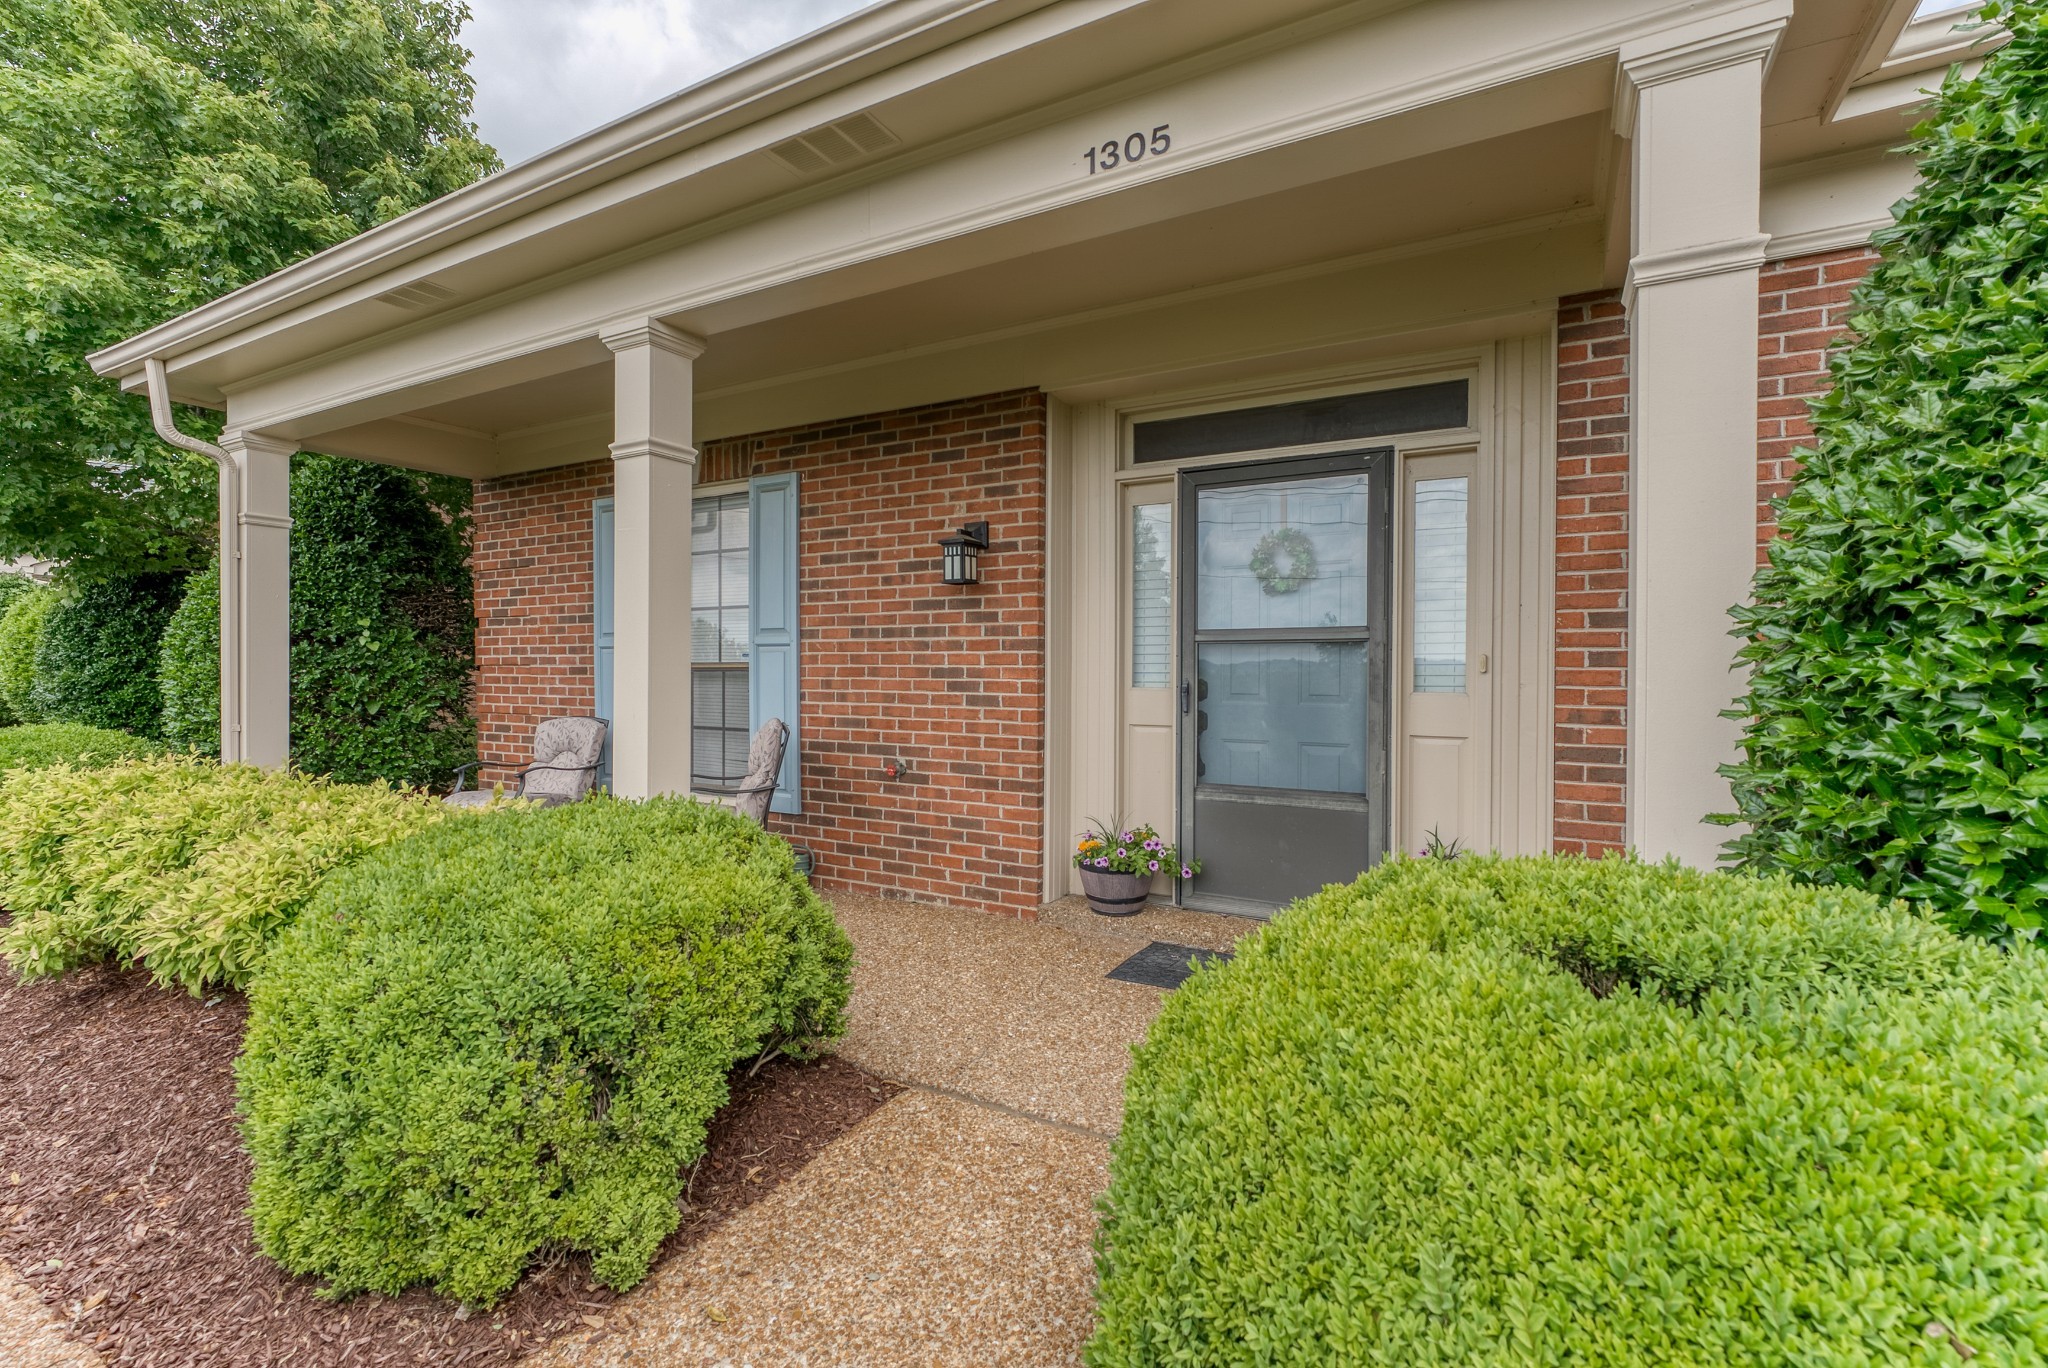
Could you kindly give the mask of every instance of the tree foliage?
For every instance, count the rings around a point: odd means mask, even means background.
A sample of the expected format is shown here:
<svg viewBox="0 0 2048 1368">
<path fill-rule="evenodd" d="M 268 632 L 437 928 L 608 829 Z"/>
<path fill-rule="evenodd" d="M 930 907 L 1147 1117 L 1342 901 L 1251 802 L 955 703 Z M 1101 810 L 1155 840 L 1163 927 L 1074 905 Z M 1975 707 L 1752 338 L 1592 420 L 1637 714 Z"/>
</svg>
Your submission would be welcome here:
<svg viewBox="0 0 2048 1368">
<path fill-rule="evenodd" d="M 291 755 L 297 768 L 346 780 L 446 786 L 455 767 L 475 758 L 475 729 L 467 695 L 475 654 L 471 578 L 467 562 L 469 483 L 336 457 L 304 455 L 294 458 L 291 489 Z M 184 599 L 164 636 L 158 668 L 167 740 L 218 755 L 219 655 L 217 570 L 191 576 Z"/>
<path fill-rule="evenodd" d="M 15 603 L 32 594 L 40 587 L 39 582 L 24 574 L 9 572 L 0 572 L 0 622 L 4 622 L 5 614 Z M 17 714 L 8 703 L 4 686 L 0 684 L 0 726 L 13 726 L 27 720 Z"/>
<path fill-rule="evenodd" d="M 29 554 L 68 562 L 77 576 L 199 566 L 215 515 L 211 464 L 167 448 L 151 432 L 145 405 L 91 374 L 84 356 L 457 188 L 497 165 L 469 122 L 472 86 L 457 35 L 467 7 L 451 0 L 0 0 L 0 446 L 0 557 Z M 209 415 L 186 415 L 193 432 L 219 426 Z"/>
<path fill-rule="evenodd" d="M 1879 239 L 1883 258 L 1857 291 L 1850 344 L 1832 359 L 1833 390 L 1814 405 L 1815 442 L 1778 517 L 1782 533 L 1756 578 L 1753 607 L 1736 611 L 1751 672 L 1749 692 L 1730 713 L 1746 722 L 1743 761 L 1727 769 L 1746 831 L 1728 844 L 1740 866 L 1927 900 L 1961 929 L 1994 935 L 2035 934 L 2048 906 L 2048 728 L 2039 707 L 2048 679 L 2048 141 L 2048 3 L 2000 0 L 1988 9 L 2013 35 L 1972 80 L 1951 76 L 1915 142 L 1924 180 Z"/>
</svg>

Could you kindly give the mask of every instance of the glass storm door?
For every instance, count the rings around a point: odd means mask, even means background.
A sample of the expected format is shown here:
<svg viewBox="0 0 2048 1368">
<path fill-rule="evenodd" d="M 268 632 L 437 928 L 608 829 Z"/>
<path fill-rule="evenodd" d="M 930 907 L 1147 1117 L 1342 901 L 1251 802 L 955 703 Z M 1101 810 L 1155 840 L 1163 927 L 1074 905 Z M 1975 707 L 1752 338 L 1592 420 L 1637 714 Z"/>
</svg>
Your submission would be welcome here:
<svg viewBox="0 0 2048 1368">
<path fill-rule="evenodd" d="M 1181 892 L 1189 906 L 1260 915 L 1329 883 L 1348 881 L 1377 861 L 1385 847 L 1388 714 L 1387 639 L 1392 452 L 1386 450 L 1194 470 L 1181 477 L 1181 837 L 1204 868 Z"/>
</svg>

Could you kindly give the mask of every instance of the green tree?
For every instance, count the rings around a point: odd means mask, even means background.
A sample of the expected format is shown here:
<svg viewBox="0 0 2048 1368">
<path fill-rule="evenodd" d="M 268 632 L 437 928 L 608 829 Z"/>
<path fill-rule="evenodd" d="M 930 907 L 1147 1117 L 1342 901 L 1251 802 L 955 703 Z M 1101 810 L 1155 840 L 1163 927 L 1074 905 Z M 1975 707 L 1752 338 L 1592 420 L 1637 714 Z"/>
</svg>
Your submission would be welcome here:
<svg viewBox="0 0 2048 1368">
<path fill-rule="evenodd" d="M 476 732 L 467 699 L 475 649 L 472 586 L 467 560 L 469 482 L 332 457 L 305 455 L 293 459 L 291 559 L 291 755 L 299 768 L 354 782 L 373 780 L 446 787 L 455 766 L 475 758 Z M 158 668 L 166 739 L 178 746 L 218 754 L 219 656 L 217 568 L 211 567 L 189 578 L 184 599 L 164 633 Z"/>
<path fill-rule="evenodd" d="M 153 436 L 144 404 L 91 375 L 84 356 L 470 182 L 498 164 L 469 121 L 472 85 L 457 34 L 468 10 L 459 0 L 0 0 L 0 449 L 0 557 L 28 554 L 67 562 L 76 578 L 203 565 L 215 512 L 211 464 L 168 448 Z M 204 434 L 218 419 L 185 413 L 189 430 Z"/>
<path fill-rule="evenodd" d="M 2048 154 L 2048 3 L 2000 0 L 1986 10 L 2013 35 L 1972 80 L 1952 74 L 1915 139 L 1924 179 L 1880 239 L 1882 259 L 1858 291 L 1849 344 L 1832 359 L 1833 390 L 1814 405 L 1815 442 L 1778 517 L 1783 533 L 1755 580 L 1754 607 L 1736 611 L 1751 687 L 1730 715 L 1745 721 L 1744 759 L 1727 769 L 1746 831 L 1728 844 L 1739 866 L 1929 901 L 1963 931 L 2033 936 L 2048 909 L 2048 730 L 2039 703 L 2048 684 Z"/>
<path fill-rule="evenodd" d="M 5 614 L 14 604 L 40 587 L 37 581 L 24 574 L 13 572 L 0 572 L 0 621 L 4 621 Z M 4 684 L 0 684 L 0 726 L 16 725 L 26 720 L 16 714 L 7 702 Z"/>
</svg>

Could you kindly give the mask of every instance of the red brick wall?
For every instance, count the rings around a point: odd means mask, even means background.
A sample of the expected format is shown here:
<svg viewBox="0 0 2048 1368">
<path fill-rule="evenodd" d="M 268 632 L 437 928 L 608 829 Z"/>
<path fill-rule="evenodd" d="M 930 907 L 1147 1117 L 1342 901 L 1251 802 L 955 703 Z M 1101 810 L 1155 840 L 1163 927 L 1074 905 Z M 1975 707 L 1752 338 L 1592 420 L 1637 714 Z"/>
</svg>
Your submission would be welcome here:
<svg viewBox="0 0 2048 1368">
<path fill-rule="evenodd" d="M 698 471 L 704 484 L 791 469 L 800 471 L 803 815 L 772 823 L 813 850 L 819 884 L 1031 914 L 1041 898 L 1046 510 L 1045 402 L 1040 392 L 1022 391 L 706 444 Z M 486 757 L 507 762 L 521 755 L 534 717 L 592 707 L 589 501 L 610 491 L 608 461 L 479 484 L 476 532 L 480 667 L 479 710 Z M 937 538 L 973 517 L 993 524 L 980 587 L 952 589 L 939 583 Z M 892 758 L 909 762 L 908 774 L 891 781 L 880 770 Z"/>
<path fill-rule="evenodd" d="M 478 622 L 475 703 L 486 781 L 500 779 L 529 758 L 533 725 L 548 715 L 589 715 L 595 708 L 593 668 L 592 502 L 612 493 L 612 465 L 606 460 L 475 484 L 472 559 Z"/>
<path fill-rule="evenodd" d="M 1619 848 L 1624 844 L 1628 666 L 1629 423 L 1628 324 L 1617 293 L 1605 292 L 1560 300 L 1559 315 L 1554 696 L 1555 724 L 1553 843 L 1556 850 L 1592 853 Z"/>
<path fill-rule="evenodd" d="M 1809 402 L 1828 387 L 1827 352 L 1846 327 L 1851 288 L 1867 274 L 1879 257 L 1871 249 L 1859 247 L 1766 263 L 1760 278 L 1758 448 L 1758 561 L 1763 561 L 1767 543 L 1776 533 L 1775 513 L 1769 502 L 1788 493 L 1797 465 L 1791 452 L 1812 439 Z"/>
</svg>

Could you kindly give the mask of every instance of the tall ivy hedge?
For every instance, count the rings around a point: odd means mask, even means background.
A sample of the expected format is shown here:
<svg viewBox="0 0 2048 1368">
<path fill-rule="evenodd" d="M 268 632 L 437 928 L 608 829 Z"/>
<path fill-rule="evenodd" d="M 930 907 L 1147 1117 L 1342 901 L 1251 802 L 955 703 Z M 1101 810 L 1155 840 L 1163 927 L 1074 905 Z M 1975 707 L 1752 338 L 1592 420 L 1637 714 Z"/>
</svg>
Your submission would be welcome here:
<svg viewBox="0 0 2048 1368">
<path fill-rule="evenodd" d="M 157 739 L 161 734 L 161 703 L 155 668 L 164 630 L 180 598 L 184 576 L 153 572 L 107 578 L 64 587 L 44 620 L 36 649 L 31 697 L 40 720 L 77 723 Z"/>
<path fill-rule="evenodd" d="M 445 785 L 455 767 L 475 757 L 475 727 L 466 696 L 474 657 L 473 585 L 467 564 L 468 482 L 309 453 L 294 459 L 291 481 L 291 754 L 297 768 L 347 781 Z M 176 744 L 218 754 L 218 568 L 192 576 L 157 665 L 167 730 Z"/>
<path fill-rule="evenodd" d="M 2000 937 L 2034 935 L 2048 914 L 2048 730 L 2039 705 L 2048 684 L 2048 2 L 1997 0 L 1985 11 L 2013 36 L 1971 80 L 1952 75 L 1914 140 L 1924 179 L 1879 239 L 1883 258 L 1857 291 L 1849 342 L 1832 360 L 1833 389 L 1814 408 L 1815 441 L 1778 516 L 1783 534 L 1755 579 L 1753 607 L 1736 610 L 1751 687 L 1730 714 L 1746 722 L 1741 762 L 1727 768 L 1745 831 L 1727 845 L 1738 866 L 1928 901 L 1958 929 Z"/>
</svg>

